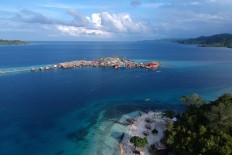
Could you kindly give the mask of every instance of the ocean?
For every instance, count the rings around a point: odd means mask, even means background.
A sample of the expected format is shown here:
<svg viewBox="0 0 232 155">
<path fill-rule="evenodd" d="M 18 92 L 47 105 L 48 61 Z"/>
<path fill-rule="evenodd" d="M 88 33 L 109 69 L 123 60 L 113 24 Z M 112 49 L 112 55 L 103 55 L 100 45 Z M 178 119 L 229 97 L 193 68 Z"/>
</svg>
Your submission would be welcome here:
<svg viewBox="0 0 232 155">
<path fill-rule="evenodd" d="M 151 110 L 158 111 L 168 109 L 181 112 L 184 108 L 179 100 L 180 96 L 196 93 L 208 101 L 214 100 L 225 92 L 232 92 L 232 49 L 224 48 L 216 48 L 210 47 L 206 48 L 163 41 L 143 41 L 141 42 L 33 42 L 29 45 L 15 46 L 0 46 L 0 71 L 7 71 L 51 64 L 56 64 L 61 62 L 84 59 L 91 60 L 109 56 L 118 56 L 138 61 L 149 61 L 153 60 L 160 61 L 161 65 L 158 70 L 149 70 L 136 68 L 130 69 L 96 68 L 87 67 L 64 70 L 60 69 L 58 70 L 12 73 L 0 75 L 0 155 L 7 155 L 96 155 L 102 155 L 119 154 L 117 141 L 121 134 L 115 128 L 120 129 L 120 126 L 115 126 L 111 119 L 119 119 L 124 115 L 137 110 Z"/>
</svg>

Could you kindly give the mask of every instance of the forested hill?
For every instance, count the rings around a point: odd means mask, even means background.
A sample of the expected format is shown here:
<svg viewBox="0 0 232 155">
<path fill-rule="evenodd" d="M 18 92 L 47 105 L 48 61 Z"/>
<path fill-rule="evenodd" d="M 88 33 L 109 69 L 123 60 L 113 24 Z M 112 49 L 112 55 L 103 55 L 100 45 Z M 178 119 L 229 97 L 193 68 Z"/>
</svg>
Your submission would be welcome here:
<svg viewBox="0 0 232 155">
<path fill-rule="evenodd" d="M 208 36 L 202 36 L 198 38 L 188 39 L 184 40 L 180 40 L 176 41 L 179 43 L 186 44 L 194 44 L 205 47 L 225 47 L 232 48 L 232 34 L 216 34 L 218 35 Z"/>
<path fill-rule="evenodd" d="M 30 44 L 28 42 L 17 40 L 0 40 L 0 45 L 23 45 Z"/>
<path fill-rule="evenodd" d="M 167 141 L 170 150 L 179 155 L 215 155 L 232 155 L 232 94 L 227 93 L 217 99 L 209 104 L 204 103 L 204 100 L 199 97 L 195 94 L 181 97 L 181 100 L 185 102 L 186 110 L 187 111 L 183 112 L 179 120 L 173 124 L 170 124 L 167 130 Z"/>
</svg>

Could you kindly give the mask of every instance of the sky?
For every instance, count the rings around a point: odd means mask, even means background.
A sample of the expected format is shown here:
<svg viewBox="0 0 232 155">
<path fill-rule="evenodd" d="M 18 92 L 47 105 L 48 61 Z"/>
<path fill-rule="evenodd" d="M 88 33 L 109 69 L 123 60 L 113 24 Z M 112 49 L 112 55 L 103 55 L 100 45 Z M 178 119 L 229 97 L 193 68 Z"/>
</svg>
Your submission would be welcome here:
<svg viewBox="0 0 232 155">
<path fill-rule="evenodd" d="M 189 38 L 207 35 L 211 35 L 221 33 L 232 33 L 232 0 L 117 0 L 113 1 L 105 0 L 41 0 L 37 1 L 29 0 L 3 0 L 0 4 L 0 39 L 16 39 L 30 41 L 124 41 L 149 40 L 171 38 Z"/>
</svg>

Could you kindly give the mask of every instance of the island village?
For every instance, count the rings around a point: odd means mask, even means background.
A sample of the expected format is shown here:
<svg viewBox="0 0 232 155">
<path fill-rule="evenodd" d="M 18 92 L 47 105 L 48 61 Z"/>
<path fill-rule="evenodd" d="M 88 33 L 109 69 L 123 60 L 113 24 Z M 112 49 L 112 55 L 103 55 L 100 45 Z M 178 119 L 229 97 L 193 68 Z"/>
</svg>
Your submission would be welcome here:
<svg viewBox="0 0 232 155">
<path fill-rule="evenodd" d="M 137 62 L 132 60 L 124 59 L 126 58 L 114 57 L 105 57 L 97 60 L 90 61 L 86 60 L 78 60 L 65 62 L 52 65 L 45 66 L 41 67 L 34 67 L 17 70 L 18 69 L 7 71 L 0 71 L 0 74 L 17 72 L 30 71 L 28 70 L 35 71 L 41 71 L 55 69 L 66 69 L 82 67 L 112 67 L 116 69 L 123 68 L 137 68 L 154 69 L 158 68 L 160 65 L 160 63 L 156 61 L 152 61 L 144 63 L 145 62 Z"/>
<path fill-rule="evenodd" d="M 145 68 L 147 69 L 156 68 L 161 64 L 158 62 L 146 62 L 148 63 L 137 62 L 118 57 L 104 57 L 106 58 L 101 58 L 97 60 L 90 61 L 84 60 L 79 60 L 67 62 L 60 63 L 56 65 L 52 66 L 42 67 L 38 69 L 41 70 L 48 70 L 54 68 L 61 68 L 66 69 L 80 67 L 85 67 L 89 66 L 96 67 L 114 67 L 115 69 L 122 68 Z M 37 70 L 34 68 L 32 68 L 32 70 Z"/>
</svg>

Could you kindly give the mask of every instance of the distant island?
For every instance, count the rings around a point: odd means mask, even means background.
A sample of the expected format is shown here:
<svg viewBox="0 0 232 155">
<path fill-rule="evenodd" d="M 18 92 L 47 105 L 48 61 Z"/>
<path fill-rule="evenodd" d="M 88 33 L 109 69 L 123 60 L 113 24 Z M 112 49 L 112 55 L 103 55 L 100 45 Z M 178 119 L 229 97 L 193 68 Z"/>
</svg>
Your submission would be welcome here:
<svg viewBox="0 0 232 155">
<path fill-rule="evenodd" d="M 17 40 L 0 40 L 0 45 L 23 45 L 30 44 L 28 42 Z"/>
<path fill-rule="evenodd" d="M 178 43 L 185 44 L 193 44 L 198 45 L 202 47 L 223 47 L 232 48 L 232 34 L 216 34 L 218 35 L 208 36 L 203 36 L 196 38 L 181 40 L 177 40 Z"/>
</svg>

